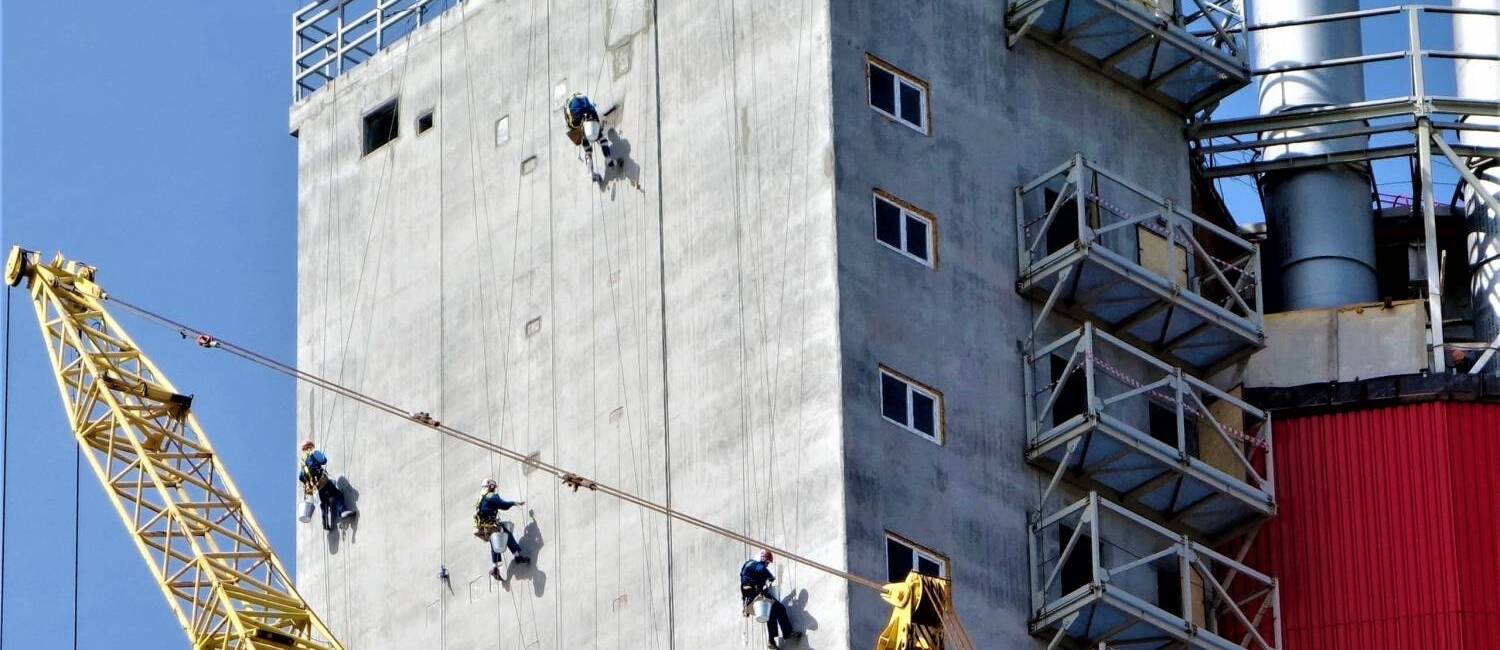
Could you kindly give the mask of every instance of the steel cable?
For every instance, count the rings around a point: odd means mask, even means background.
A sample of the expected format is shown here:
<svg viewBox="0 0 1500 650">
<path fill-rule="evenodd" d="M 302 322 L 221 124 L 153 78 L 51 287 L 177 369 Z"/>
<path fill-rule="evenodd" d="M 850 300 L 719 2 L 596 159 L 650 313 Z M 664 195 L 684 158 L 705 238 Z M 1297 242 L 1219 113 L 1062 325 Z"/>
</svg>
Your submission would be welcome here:
<svg viewBox="0 0 1500 650">
<path fill-rule="evenodd" d="M 665 506 L 612 486 L 594 481 L 583 476 L 447 425 L 418 412 L 408 411 L 388 402 L 307 372 L 228 341 L 214 337 L 206 331 L 190 326 L 114 296 L 104 298 L 156 324 L 175 329 L 184 339 L 192 338 L 212 349 L 219 349 L 272 370 L 335 393 L 365 405 L 426 427 L 444 435 L 517 462 L 532 469 L 552 475 L 574 490 L 584 489 L 605 494 L 717 535 L 755 547 L 763 548 L 799 564 L 877 591 L 884 591 L 884 583 L 842 570 Z"/>
</svg>

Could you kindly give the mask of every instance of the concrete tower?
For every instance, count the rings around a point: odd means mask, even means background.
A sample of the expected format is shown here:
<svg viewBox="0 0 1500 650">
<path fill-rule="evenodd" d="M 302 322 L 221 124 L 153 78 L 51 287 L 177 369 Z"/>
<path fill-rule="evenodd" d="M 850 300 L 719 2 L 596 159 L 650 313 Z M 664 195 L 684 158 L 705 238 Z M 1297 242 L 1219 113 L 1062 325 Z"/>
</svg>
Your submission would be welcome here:
<svg viewBox="0 0 1500 650">
<path fill-rule="evenodd" d="M 1191 205 L 1183 115 L 1246 81 L 1217 71 L 1147 69 L 1135 40 L 1158 28 L 1191 39 L 1166 13 L 1128 3 L 1073 3 L 1105 14 L 1068 16 L 1080 50 L 1127 32 L 1115 69 L 1097 70 L 1028 37 L 1057 31 L 1066 4 L 956 0 L 938 3 L 784 0 L 713 2 L 471 0 L 422 17 L 403 37 L 371 36 L 360 49 L 322 35 L 358 26 L 355 10 L 317 32 L 304 27 L 349 3 L 329 0 L 299 11 L 298 89 L 289 124 L 299 143 L 299 365 L 462 429 L 705 519 L 881 581 L 907 565 L 954 575 L 959 613 L 979 648 L 1044 648 L 1051 628 L 1035 629 L 1027 520 L 1051 475 L 1028 464 L 1022 354 L 1042 304 L 1018 294 L 1016 189 L 1077 156 L 1127 176 L 1167 205 Z M 297 539 L 301 588 L 350 649 L 601 648 L 679 649 L 764 647 L 764 630 L 740 616 L 735 574 L 750 549 L 511 465 L 421 428 L 303 387 L 298 396 L 300 429 L 326 449 L 361 513 L 357 525 L 331 534 L 305 526 Z M 869 648 L 890 611 L 875 592 L 802 567 L 777 563 L 782 593 L 810 648 Z M 486 547 L 471 535 L 472 504 L 487 476 L 528 511 L 509 513 L 535 562 L 502 585 L 489 579 Z M 562 130 L 558 106 L 576 91 L 615 111 L 606 121 L 625 165 L 594 184 Z M 1080 324 L 1056 314 L 1041 329 L 1053 337 Z M 1121 247 L 1141 256 L 1133 227 Z M 1058 493 L 1078 499 L 1084 490 L 1066 481 Z"/>
</svg>

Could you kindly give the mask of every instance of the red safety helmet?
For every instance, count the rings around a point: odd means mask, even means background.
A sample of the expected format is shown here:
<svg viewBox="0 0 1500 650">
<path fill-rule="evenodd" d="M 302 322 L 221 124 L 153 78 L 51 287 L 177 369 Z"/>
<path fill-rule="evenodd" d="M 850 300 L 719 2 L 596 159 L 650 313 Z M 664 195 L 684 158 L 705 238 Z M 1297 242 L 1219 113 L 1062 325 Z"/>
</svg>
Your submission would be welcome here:
<svg viewBox="0 0 1500 650">
<path fill-rule="evenodd" d="M 760 561 L 766 563 L 770 563 L 774 561 L 774 556 L 771 550 L 766 549 L 761 551 L 760 556 Z"/>
<path fill-rule="evenodd" d="M 315 447 L 315 443 L 310 439 L 303 439 L 299 446 L 299 449 L 304 450 L 310 449 Z"/>
</svg>

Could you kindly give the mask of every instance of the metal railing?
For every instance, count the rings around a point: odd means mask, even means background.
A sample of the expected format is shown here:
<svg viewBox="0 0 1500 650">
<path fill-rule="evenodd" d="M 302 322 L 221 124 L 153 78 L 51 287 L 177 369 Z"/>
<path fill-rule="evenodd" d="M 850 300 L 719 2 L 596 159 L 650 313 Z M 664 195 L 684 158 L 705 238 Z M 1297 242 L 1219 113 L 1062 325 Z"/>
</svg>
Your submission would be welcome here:
<svg viewBox="0 0 1500 650">
<path fill-rule="evenodd" d="M 1469 161 L 1500 158 L 1500 148 L 1460 141 L 1462 133 L 1494 133 L 1500 126 L 1471 117 L 1500 115 L 1500 101 L 1435 95 L 1430 92 L 1427 65 L 1432 60 L 1500 61 L 1500 55 L 1435 49 L 1425 46 L 1421 19 L 1425 16 L 1500 16 L 1500 10 L 1413 4 L 1310 17 L 1294 20 L 1244 26 L 1246 32 L 1325 23 L 1374 20 L 1389 17 L 1403 19 L 1406 35 L 1398 49 L 1314 62 L 1263 67 L 1252 72 L 1255 78 L 1295 71 L 1371 66 L 1404 61 L 1401 71 L 1365 69 L 1366 76 L 1388 80 L 1395 76 L 1402 91 L 1354 103 L 1289 110 L 1269 115 L 1202 121 L 1189 126 L 1207 178 L 1246 176 L 1270 172 L 1402 158 L 1412 160 L 1412 169 L 1383 179 L 1378 168 L 1371 167 L 1376 187 L 1390 184 L 1381 181 L 1411 182 L 1409 195 L 1419 201 L 1423 221 L 1429 321 L 1430 371 L 1441 372 L 1445 368 L 1442 293 L 1435 219 L 1434 158 L 1445 158 L 1465 184 L 1479 185 Z M 1325 153 L 1299 154 L 1279 150 L 1289 145 L 1356 137 L 1369 138 L 1368 144 Z M 1500 203 L 1484 193 L 1478 193 L 1491 210 L 1500 211 Z"/>
<path fill-rule="evenodd" d="M 367 60 L 381 50 L 403 38 L 418 26 L 462 2 L 462 0 L 315 0 L 295 11 L 292 23 L 292 61 L 293 101 L 301 101 L 343 73 Z"/>
<path fill-rule="evenodd" d="M 1013 47 L 1028 33 L 1036 37 L 1039 42 L 1081 62 L 1179 113 L 1189 114 L 1247 84 L 1249 77 L 1244 29 L 1245 15 L 1241 0 L 1018 0 L 1011 2 L 1007 15 L 1008 46 Z"/>
<path fill-rule="evenodd" d="M 1112 490 L 1128 503 L 1161 513 L 1163 520 L 1184 522 L 1205 533 L 1216 534 L 1275 512 L 1274 458 L 1269 415 L 1237 397 L 1179 370 L 1086 323 L 1080 328 L 1027 353 L 1023 361 L 1028 460 L 1054 469 L 1053 479 L 1039 499 L 1043 508 L 1067 469 L 1075 475 Z M 1236 499 L 1236 508 L 1219 508 L 1214 516 L 1196 512 L 1218 496 Z M 1158 491 L 1173 494 L 1167 501 L 1141 502 Z M 1192 491 L 1170 483 L 1175 478 L 1191 482 Z M 1063 363 L 1061 372 L 1053 372 L 1056 363 Z M 1152 410 L 1163 416 L 1152 422 Z M 1152 431 L 1164 424 L 1171 430 Z M 1107 436 L 1110 440 L 1095 440 L 1092 436 Z"/>
<path fill-rule="evenodd" d="M 1044 306 L 1033 327 L 1039 326 L 1067 291 L 1078 291 L 1080 267 L 1092 262 L 1116 276 L 1098 287 L 1068 297 L 1068 302 L 1085 311 L 1124 283 L 1132 283 L 1153 292 L 1158 298 L 1154 311 L 1173 305 L 1191 310 L 1209 326 L 1228 328 L 1252 347 L 1261 346 L 1263 325 L 1260 248 L 1237 235 L 1077 155 L 1072 159 L 1015 190 L 1020 288 L 1046 297 Z M 1169 353 L 1174 341 L 1163 341 Z M 1112 324 L 1138 319 L 1112 319 Z"/>
<path fill-rule="evenodd" d="M 1149 521 L 1123 507 L 1092 493 L 1046 516 L 1038 515 L 1029 527 L 1032 634 L 1051 638 L 1054 648 L 1065 636 L 1082 645 L 1113 643 L 1128 647 L 1144 640 L 1159 643 L 1170 638 L 1194 648 L 1275 650 L 1281 646 L 1278 587 L 1275 580 L 1228 556 Z"/>
</svg>

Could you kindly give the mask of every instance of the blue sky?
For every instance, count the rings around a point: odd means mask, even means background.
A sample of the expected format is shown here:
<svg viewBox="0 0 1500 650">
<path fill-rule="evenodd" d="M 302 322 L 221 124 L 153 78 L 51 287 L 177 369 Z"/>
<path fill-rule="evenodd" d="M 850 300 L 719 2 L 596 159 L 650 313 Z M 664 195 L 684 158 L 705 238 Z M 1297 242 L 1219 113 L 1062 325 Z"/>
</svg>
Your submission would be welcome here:
<svg viewBox="0 0 1500 650">
<path fill-rule="evenodd" d="M 100 267 L 100 282 L 120 295 L 283 359 L 293 359 L 295 335 L 295 142 L 287 133 L 289 15 L 299 1 L 214 2 L 179 0 L 137 3 L 97 0 L 65 2 L 6 0 L 0 20 L 0 242 L 64 253 Z M 71 648 L 74 449 L 28 303 L 18 294 L 11 296 L 13 321 L 8 516 L 4 635 L 9 648 Z M 294 391 L 289 380 L 183 343 L 174 334 L 126 317 L 126 325 L 177 385 L 198 396 L 194 407 L 284 560 L 293 558 Z M 85 467 L 81 494 L 80 648 L 183 647 L 182 634 L 92 476 Z M 1404 42 L 1404 26 L 1396 18 L 1370 22 L 1365 37 L 1371 51 Z M 1390 96 L 1405 80 L 1403 63 L 1371 70 L 1371 96 Z M 1252 188 L 1227 182 L 1225 192 L 1244 221 L 1260 220 Z M 1245 113 L 1253 107 L 1252 90 L 1226 101 L 1223 114 Z M 1435 92 L 1452 92 L 1448 64 L 1437 62 Z M 1447 47 L 1445 26 L 1432 24 L 1433 47 Z"/>
<path fill-rule="evenodd" d="M 284 359 L 293 358 L 295 325 L 295 140 L 287 134 L 289 29 L 293 2 L 105 1 L 38 2 L 5 0 L 0 31 L 3 191 L 1 241 L 64 254 L 99 266 L 101 283 L 120 295 Z M 46 363 L 35 318 L 23 293 L 11 295 L 13 321 L 8 522 L 5 575 L 5 648 L 70 648 L 71 644 L 74 446 Z M 195 409 L 282 557 L 293 557 L 294 390 L 290 381 L 182 342 L 173 334 L 121 315 L 132 334 L 180 388 L 196 394 Z M 184 648 L 184 637 L 96 481 L 85 466 L 82 486 L 80 628 L 79 648 Z"/>
</svg>

